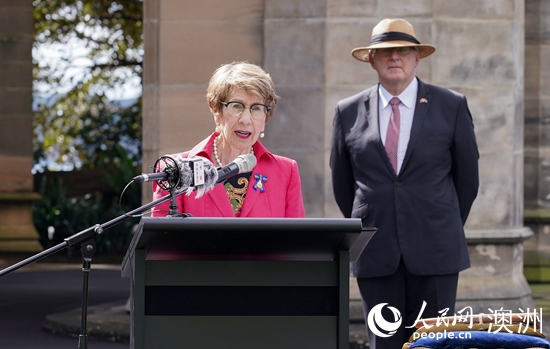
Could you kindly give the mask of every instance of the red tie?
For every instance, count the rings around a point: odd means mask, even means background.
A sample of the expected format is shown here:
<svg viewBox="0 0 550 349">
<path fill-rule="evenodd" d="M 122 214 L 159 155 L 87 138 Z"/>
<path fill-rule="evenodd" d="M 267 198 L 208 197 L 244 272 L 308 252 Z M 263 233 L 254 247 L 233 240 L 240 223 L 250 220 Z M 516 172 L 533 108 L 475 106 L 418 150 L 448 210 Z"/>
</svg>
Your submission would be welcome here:
<svg viewBox="0 0 550 349">
<path fill-rule="evenodd" d="M 398 108 L 400 101 L 397 97 L 393 97 L 390 101 L 391 106 L 392 110 L 386 136 L 385 148 L 395 173 L 397 174 L 397 154 L 399 138 L 400 124 L 400 112 Z"/>
</svg>

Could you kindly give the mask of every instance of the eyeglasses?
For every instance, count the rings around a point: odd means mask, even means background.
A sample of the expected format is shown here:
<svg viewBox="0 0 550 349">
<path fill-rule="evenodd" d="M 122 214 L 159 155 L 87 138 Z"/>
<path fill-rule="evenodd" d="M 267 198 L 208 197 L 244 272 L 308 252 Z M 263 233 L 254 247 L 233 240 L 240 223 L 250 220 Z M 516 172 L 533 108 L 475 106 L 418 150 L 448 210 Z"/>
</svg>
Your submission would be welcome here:
<svg viewBox="0 0 550 349">
<path fill-rule="evenodd" d="M 375 48 L 374 53 L 383 57 L 387 57 L 391 56 L 394 50 L 396 51 L 398 55 L 403 57 L 408 55 L 411 51 L 416 51 L 416 48 L 410 47 L 395 47 L 393 48 L 388 48 L 376 49 Z"/>
<path fill-rule="evenodd" d="M 272 109 L 266 105 L 258 103 L 253 104 L 249 106 L 245 106 L 243 103 L 235 101 L 231 101 L 227 102 L 219 102 L 227 108 L 230 115 L 234 117 L 238 117 L 243 113 L 246 108 L 249 108 L 251 115 L 254 119 L 259 120 L 266 117 L 267 113 Z"/>
</svg>

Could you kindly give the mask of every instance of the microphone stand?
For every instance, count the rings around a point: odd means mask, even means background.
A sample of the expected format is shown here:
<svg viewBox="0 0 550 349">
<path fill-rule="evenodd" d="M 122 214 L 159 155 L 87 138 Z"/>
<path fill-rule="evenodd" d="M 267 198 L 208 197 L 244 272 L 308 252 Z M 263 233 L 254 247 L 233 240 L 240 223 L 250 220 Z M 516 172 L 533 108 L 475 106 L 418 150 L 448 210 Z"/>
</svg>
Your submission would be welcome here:
<svg viewBox="0 0 550 349">
<path fill-rule="evenodd" d="M 22 267 L 37 261 L 53 254 L 65 248 L 80 244 L 83 261 L 82 267 L 83 275 L 83 295 L 82 300 L 81 331 L 78 346 L 79 349 L 87 349 L 87 313 L 89 272 L 90 272 L 92 258 L 96 250 L 96 246 L 94 237 L 102 233 L 107 229 L 136 216 L 168 200 L 172 200 L 176 206 L 175 211 L 177 214 L 177 204 L 175 204 L 175 197 L 187 191 L 187 187 L 175 191 L 171 189 L 169 194 L 102 224 L 97 224 L 67 238 L 63 242 L 12 265 L 0 271 L 0 277 L 4 276 Z M 172 205 L 170 208 L 170 215 L 172 215 Z"/>
</svg>

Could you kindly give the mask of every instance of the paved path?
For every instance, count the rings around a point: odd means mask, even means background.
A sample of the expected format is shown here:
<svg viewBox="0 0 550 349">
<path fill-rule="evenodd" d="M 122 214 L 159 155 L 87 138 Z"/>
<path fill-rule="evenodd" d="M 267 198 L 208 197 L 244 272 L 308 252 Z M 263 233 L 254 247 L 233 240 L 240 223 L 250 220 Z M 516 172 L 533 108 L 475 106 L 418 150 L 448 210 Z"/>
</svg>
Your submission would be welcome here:
<svg viewBox="0 0 550 349">
<path fill-rule="evenodd" d="M 80 264 L 66 265 L 37 264 L 36 266 L 27 266 L 0 278 L 0 348 L 5 349 L 23 349 L 27 348 L 40 349 L 44 348 L 53 349 L 75 349 L 79 347 L 78 338 L 55 334 L 44 330 L 43 325 L 47 316 L 72 310 L 81 309 L 83 276 Z M 110 302 L 124 303 L 129 295 L 129 280 L 121 278 L 119 269 L 111 266 L 92 265 L 89 282 L 89 305 L 91 309 L 100 304 L 106 304 Z M 128 343 L 113 342 L 88 338 L 88 349 L 120 349 L 129 347 Z M 80 334 L 80 321 L 76 320 L 76 335 Z M 76 319 L 80 318 L 79 310 Z"/>
</svg>

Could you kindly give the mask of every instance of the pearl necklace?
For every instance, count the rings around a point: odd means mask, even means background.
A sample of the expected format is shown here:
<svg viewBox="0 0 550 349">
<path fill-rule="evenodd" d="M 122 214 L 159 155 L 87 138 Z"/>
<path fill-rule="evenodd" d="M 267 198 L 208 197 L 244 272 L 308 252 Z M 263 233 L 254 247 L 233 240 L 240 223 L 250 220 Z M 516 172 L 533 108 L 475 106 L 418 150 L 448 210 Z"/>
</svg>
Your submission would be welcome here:
<svg viewBox="0 0 550 349">
<path fill-rule="evenodd" d="M 219 157 L 217 147 L 217 143 L 219 137 L 220 137 L 219 135 L 215 137 L 213 144 L 213 149 L 214 157 L 217 163 L 218 167 L 223 167 L 223 166 Z M 252 146 L 251 149 L 250 153 L 253 154 L 254 154 L 254 150 Z"/>
</svg>

